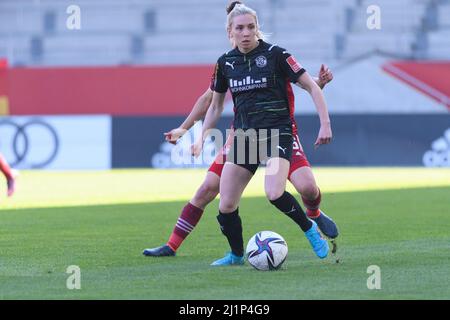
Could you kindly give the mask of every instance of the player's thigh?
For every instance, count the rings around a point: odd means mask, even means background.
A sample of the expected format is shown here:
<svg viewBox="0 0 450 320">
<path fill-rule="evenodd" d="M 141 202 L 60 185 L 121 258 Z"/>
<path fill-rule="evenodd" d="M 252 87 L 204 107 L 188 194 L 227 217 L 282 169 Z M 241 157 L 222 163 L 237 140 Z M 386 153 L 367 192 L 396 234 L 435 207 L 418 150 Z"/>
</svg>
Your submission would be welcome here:
<svg viewBox="0 0 450 320">
<path fill-rule="evenodd" d="M 285 190 L 286 186 L 286 181 L 288 176 L 290 164 L 288 160 L 283 158 L 276 157 L 274 158 L 270 158 L 267 162 L 266 170 L 265 175 L 265 189 L 266 195 L 269 200 L 275 200 L 281 196 Z"/>
<path fill-rule="evenodd" d="M 248 183 L 252 179 L 253 173 L 245 168 L 236 164 L 230 162 L 226 162 L 224 167 L 222 173 L 220 181 L 220 202 L 219 209 L 223 212 L 228 212 L 236 210 L 243 192 Z"/>
<path fill-rule="evenodd" d="M 303 195 L 307 193 L 316 193 L 318 188 L 311 167 L 307 166 L 304 166 L 299 168 L 292 172 L 290 176 L 290 180 L 293 185 L 298 192 Z"/>
</svg>

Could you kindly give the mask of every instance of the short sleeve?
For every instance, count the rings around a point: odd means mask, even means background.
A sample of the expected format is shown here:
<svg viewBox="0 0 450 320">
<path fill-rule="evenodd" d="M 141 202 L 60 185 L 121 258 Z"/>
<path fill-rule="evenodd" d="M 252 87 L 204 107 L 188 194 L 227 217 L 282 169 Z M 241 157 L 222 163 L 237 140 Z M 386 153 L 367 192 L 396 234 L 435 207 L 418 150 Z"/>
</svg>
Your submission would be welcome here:
<svg viewBox="0 0 450 320">
<path fill-rule="evenodd" d="M 295 58 L 295 57 L 282 48 L 278 48 L 278 65 L 281 70 L 282 74 L 289 78 L 289 80 L 293 83 L 297 82 L 300 76 L 307 71 L 303 67 Z"/>
<path fill-rule="evenodd" d="M 223 73 L 223 61 L 225 60 L 220 57 L 216 64 L 215 75 L 215 77 L 214 75 L 215 81 L 213 86 L 215 91 L 219 93 L 226 93 L 228 89 L 228 82 L 224 74 Z"/>
</svg>

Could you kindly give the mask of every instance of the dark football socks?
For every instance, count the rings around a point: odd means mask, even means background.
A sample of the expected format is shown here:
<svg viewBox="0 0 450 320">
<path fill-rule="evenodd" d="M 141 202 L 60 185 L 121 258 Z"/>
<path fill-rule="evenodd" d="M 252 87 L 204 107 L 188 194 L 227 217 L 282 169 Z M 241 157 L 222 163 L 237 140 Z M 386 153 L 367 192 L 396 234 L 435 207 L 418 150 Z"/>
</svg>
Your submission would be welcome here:
<svg viewBox="0 0 450 320">
<path fill-rule="evenodd" d="M 228 213 L 223 213 L 219 211 L 219 215 L 217 217 L 222 232 L 226 237 L 228 241 L 231 248 L 232 253 L 237 256 L 242 257 L 244 252 L 243 243 L 243 237 L 242 232 L 243 232 L 241 219 L 238 213 L 238 208 L 234 212 Z"/>
<path fill-rule="evenodd" d="M 271 203 L 295 222 L 297 223 L 304 232 L 308 231 L 312 226 L 312 222 L 307 218 L 303 210 L 300 205 L 294 197 L 289 193 L 285 191 L 282 196 L 275 200 L 271 201 Z"/>
</svg>

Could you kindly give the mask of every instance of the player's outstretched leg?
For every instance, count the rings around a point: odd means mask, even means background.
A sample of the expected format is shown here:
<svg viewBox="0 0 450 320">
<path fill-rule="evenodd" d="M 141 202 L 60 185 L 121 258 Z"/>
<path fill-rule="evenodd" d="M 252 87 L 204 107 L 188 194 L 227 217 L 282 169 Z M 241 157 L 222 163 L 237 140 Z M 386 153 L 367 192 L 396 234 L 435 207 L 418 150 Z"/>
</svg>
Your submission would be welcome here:
<svg viewBox="0 0 450 320">
<path fill-rule="evenodd" d="M 253 176 L 254 172 L 239 165 L 229 162 L 227 162 L 224 166 L 220 182 L 220 194 L 219 213 L 217 217 L 221 232 L 227 239 L 231 253 L 226 254 L 224 257 L 215 261 L 210 265 L 214 266 L 239 265 L 245 264 L 242 222 L 239 213 L 239 202 L 245 188 Z"/>
<path fill-rule="evenodd" d="M 5 177 L 7 181 L 7 193 L 8 197 L 12 196 L 15 191 L 15 182 L 18 175 L 18 171 L 11 169 L 5 158 L 0 154 L 0 170 L 3 174 Z"/>
<path fill-rule="evenodd" d="M 339 234 L 336 223 L 328 216 L 320 210 L 321 198 L 321 192 L 317 185 L 311 169 L 309 166 L 302 166 L 293 171 L 290 176 L 290 180 L 296 189 L 300 193 L 308 218 L 316 222 L 322 234 L 331 239 L 335 239 Z"/>
<path fill-rule="evenodd" d="M 228 241 L 231 248 L 231 251 L 227 253 L 224 257 L 213 262 L 211 266 L 243 265 L 245 261 L 243 250 L 242 223 L 240 218 L 238 208 L 232 213 L 225 214 L 219 211 L 219 215 L 217 217 L 223 235 L 225 235 Z"/>
<path fill-rule="evenodd" d="M 299 225 L 302 230 L 310 243 L 316 255 L 320 258 L 325 258 L 328 254 L 329 249 L 328 242 L 322 238 L 320 233 L 315 222 L 307 218 L 303 210 L 300 205 L 297 201 L 290 193 L 285 191 L 282 196 L 275 200 L 271 200 L 271 203 L 276 206 L 279 210 L 283 212 L 290 218 Z"/>
<path fill-rule="evenodd" d="M 162 257 L 167 256 L 176 256 L 176 251 L 189 234 L 191 233 L 197 224 L 203 214 L 203 210 L 195 206 L 188 202 L 182 211 L 180 216 L 177 221 L 168 242 L 166 244 L 156 248 L 144 249 L 143 254 L 146 256 Z"/>
<path fill-rule="evenodd" d="M 212 172 L 208 172 L 206 177 L 203 183 L 197 191 L 193 199 L 185 205 L 176 223 L 167 243 L 161 246 L 154 248 L 144 249 L 143 255 L 147 256 L 158 257 L 175 256 L 177 250 L 190 233 L 191 233 L 201 218 L 205 207 L 215 199 L 219 191 L 219 185 L 220 179 L 218 175 Z"/>
<path fill-rule="evenodd" d="M 16 182 L 19 175 L 19 173 L 17 170 L 11 169 L 11 177 L 9 178 L 7 178 L 7 196 L 10 197 L 13 195 L 16 189 Z"/>
<path fill-rule="evenodd" d="M 319 229 L 323 235 L 331 240 L 332 249 L 331 251 L 337 262 L 340 260 L 336 258 L 337 246 L 336 239 L 339 234 L 337 226 L 335 222 L 321 210 L 319 209 L 319 205 L 321 201 L 321 195 L 320 190 L 321 189 L 317 188 L 318 197 L 317 195 L 313 201 L 309 200 L 303 196 L 302 197 L 303 202 L 307 208 L 307 215 L 310 219 L 316 223 Z"/>
</svg>

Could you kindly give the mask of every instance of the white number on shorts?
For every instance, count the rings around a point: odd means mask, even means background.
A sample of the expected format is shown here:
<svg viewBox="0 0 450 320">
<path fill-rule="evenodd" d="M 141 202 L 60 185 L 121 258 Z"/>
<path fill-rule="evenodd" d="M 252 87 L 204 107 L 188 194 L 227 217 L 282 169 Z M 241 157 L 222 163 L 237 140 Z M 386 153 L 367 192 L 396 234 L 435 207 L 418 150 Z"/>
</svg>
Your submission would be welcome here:
<svg viewBox="0 0 450 320">
<path fill-rule="evenodd" d="M 303 148 L 300 142 L 300 140 L 298 136 L 299 135 L 296 135 L 293 143 L 293 150 L 301 150 L 299 151 L 303 152 Z"/>
</svg>

